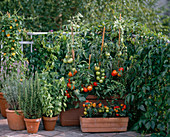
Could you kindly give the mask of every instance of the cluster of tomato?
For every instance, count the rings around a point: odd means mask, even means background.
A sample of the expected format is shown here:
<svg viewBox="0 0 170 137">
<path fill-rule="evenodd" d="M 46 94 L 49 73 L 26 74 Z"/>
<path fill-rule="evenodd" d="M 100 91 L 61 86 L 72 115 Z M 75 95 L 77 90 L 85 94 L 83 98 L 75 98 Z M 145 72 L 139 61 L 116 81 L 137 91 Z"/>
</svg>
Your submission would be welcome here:
<svg viewBox="0 0 170 137">
<path fill-rule="evenodd" d="M 103 69 L 101 69 L 101 71 L 99 66 L 95 66 L 96 76 L 96 80 L 100 81 L 99 82 L 99 83 L 103 83 L 103 81 L 104 81 L 106 77 L 105 70 Z"/>
<path fill-rule="evenodd" d="M 71 90 L 75 90 L 75 81 L 71 81 L 70 78 L 68 80 L 67 87 Z M 73 77 L 73 76 L 77 74 L 77 72 L 76 68 L 73 68 L 71 73 L 71 70 L 68 74 L 69 77 Z M 66 98 L 71 98 L 71 97 L 69 93 L 67 89 L 65 95 L 66 96 L 68 97 Z M 73 72 L 73 73 L 72 74 L 72 72 Z"/>
<path fill-rule="evenodd" d="M 120 116 L 119 112 L 127 110 L 126 109 L 126 105 L 124 104 L 119 105 L 121 106 L 115 106 L 114 109 L 115 113 L 116 111 L 116 116 Z"/>
<path fill-rule="evenodd" d="M 72 63 L 73 62 L 73 58 L 70 56 L 68 55 L 67 54 L 63 60 L 64 63 Z"/>
<path fill-rule="evenodd" d="M 124 68 L 122 66 L 120 69 L 119 67 L 119 72 L 118 72 L 115 70 L 113 70 L 111 74 L 112 76 L 116 76 L 121 77 L 122 75 L 123 70 L 124 72 Z"/>
<path fill-rule="evenodd" d="M 84 87 L 82 84 L 81 92 L 84 92 L 82 91 L 86 92 L 90 91 L 88 92 L 92 91 L 93 87 L 94 85 L 94 87 L 98 85 L 97 82 L 93 82 L 93 86 L 92 83 L 90 86 Z"/>
<path fill-rule="evenodd" d="M 89 110 L 94 110 L 92 111 L 96 113 L 94 114 L 106 113 L 104 112 L 109 113 L 111 113 L 109 114 L 115 113 L 115 116 L 120 116 L 120 113 L 124 111 L 124 113 L 126 109 L 126 105 L 124 104 L 119 105 L 121 106 L 110 107 L 112 106 L 108 107 L 110 106 L 105 106 L 101 103 L 98 103 L 98 106 L 96 103 L 90 102 L 87 100 L 86 101 L 83 105 L 84 109 L 84 115 L 87 115 L 89 112 Z"/>
</svg>

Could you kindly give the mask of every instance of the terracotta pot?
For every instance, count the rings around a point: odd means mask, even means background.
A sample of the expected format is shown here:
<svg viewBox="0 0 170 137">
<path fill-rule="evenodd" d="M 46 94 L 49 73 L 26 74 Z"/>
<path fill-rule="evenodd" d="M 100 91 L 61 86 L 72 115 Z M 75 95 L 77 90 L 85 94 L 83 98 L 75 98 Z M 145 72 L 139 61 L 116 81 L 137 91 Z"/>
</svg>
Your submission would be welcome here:
<svg viewBox="0 0 170 137">
<path fill-rule="evenodd" d="M 58 116 L 54 117 L 44 117 L 43 115 L 43 123 L 45 130 L 49 131 L 53 131 L 55 129 L 56 121 L 58 120 Z"/>
<path fill-rule="evenodd" d="M 26 124 L 27 132 L 30 133 L 37 133 L 38 131 L 41 119 L 42 118 L 34 119 L 30 119 L 24 118 L 24 120 Z"/>
<path fill-rule="evenodd" d="M 129 118 L 127 117 L 123 117 L 107 118 L 88 118 L 80 117 L 80 123 L 82 132 L 116 132 L 127 131 L 127 129 Z"/>
<path fill-rule="evenodd" d="M 1 115 L 6 118 L 7 117 L 6 114 L 6 109 L 8 109 L 8 105 L 6 100 L 3 96 L 3 94 L 4 93 L 0 92 L 0 105 Z"/>
<path fill-rule="evenodd" d="M 80 116 L 82 116 L 84 111 L 83 108 L 79 108 L 75 109 L 71 109 L 64 112 L 63 110 L 60 114 L 60 122 L 62 126 L 79 126 L 80 124 L 80 119 L 79 121 Z"/>
<path fill-rule="evenodd" d="M 26 127 L 25 126 L 24 118 L 23 113 L 21 110 L 16 110 L 20 115 L 17 115 L 15 112 L 15 110 L 11 110 L 6 109 L 7 119 L 9 128 L 12 130 L 25 130 Z"/>
</svg>

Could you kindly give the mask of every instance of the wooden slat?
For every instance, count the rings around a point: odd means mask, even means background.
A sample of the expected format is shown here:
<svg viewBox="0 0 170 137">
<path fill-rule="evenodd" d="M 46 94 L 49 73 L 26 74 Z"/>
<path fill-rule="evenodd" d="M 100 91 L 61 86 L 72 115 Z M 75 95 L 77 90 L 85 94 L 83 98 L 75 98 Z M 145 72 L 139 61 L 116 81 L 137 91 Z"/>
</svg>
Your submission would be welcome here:
<svg viewBox="0 0 170 137">
<path fill-rule="evenodd" d="M 105 128 L 104 127 L 100 128 L 94 128 L 96 127 L 92 128 L 82 128 L 81 126 L 81 131 L 84 132 L 118 132 L 127 131 L 127 128 L 123 128 L 125 127 L 121 128 L 122 127 L 117 128 L 110 128 L 112 127 L 108 128 L 109 127 Z"/>
<path fill-rule="evenodd" d="M 129 118 L 128 117 L 116 118 L 82 118 L 81 116 L 80 120 L 85 123 L 94 122 L 100 123 L 101 121 L 104 122 L 108 122 L 121 123 L 128 122 Z"/>
</svg>

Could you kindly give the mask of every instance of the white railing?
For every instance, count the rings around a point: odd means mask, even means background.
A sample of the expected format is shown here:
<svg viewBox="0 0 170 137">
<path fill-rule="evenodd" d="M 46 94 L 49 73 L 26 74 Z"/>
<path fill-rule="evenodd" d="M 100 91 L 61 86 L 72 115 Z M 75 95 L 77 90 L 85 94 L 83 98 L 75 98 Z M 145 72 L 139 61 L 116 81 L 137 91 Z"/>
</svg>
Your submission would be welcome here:
<svg viewBox="0 0 170 137">
<path fill-rule="evenodd" d="M 32 45 L 31 46 L 31 50 L 30 48 L 31 52 L 32 52 L 34 42 L 32 41 L 23 41 L 23 39 L 22 37 L 22 41 L 18 42 L 21 44 L 21 49 L 23 53 L 23 47 L 24 49 L 23 45 L 28 44 Z M 35 35 L 46 35 L 50 33 L 48 32 L 29 32 L 26 34 L 31 36 L 31 40 L 32 38 L 32 36 Z M 65 34 L 71 35 L 71 32 L 66 33 L 68 32 L 63 32 L 63 35 L 67 35 Z M 73 35 L 77 34 L 78 33 L 74 32 Z M 52 32 L 51 31 L 51 33 L 52 33 Z M 1 46 L 1 48 L 2 48 L 2 47 Z"/>
</svg>

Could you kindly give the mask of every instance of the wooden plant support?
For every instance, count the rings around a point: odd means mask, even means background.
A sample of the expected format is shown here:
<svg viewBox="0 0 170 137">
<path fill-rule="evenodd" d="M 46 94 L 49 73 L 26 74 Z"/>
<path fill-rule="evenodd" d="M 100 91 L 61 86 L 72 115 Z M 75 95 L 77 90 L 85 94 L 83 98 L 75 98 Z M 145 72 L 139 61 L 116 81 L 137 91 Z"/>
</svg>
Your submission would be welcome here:
<svg viewBox="0 0 170 137">
<path fill-rule="evenodd" d="M 101 53 L 100 57 L 101 59 L 103 48 L 104 43 L 105 31 L 105 27 L 104 25 L 103 34 L 102 40 Z M 99 67 L 101 64 L 101 62 L 99 62 Z"/>
<path fill-rule="evenodd" d="M 91 53 L 89 56 L 89 65 L 88 69 L 90 69 L 90 65 L 91 57 Z"/>
<path fill-rule="evenodd" d="M 74 43 L 74 38 L 73 29 L 73 25 L 71 28 L 72 41 L 72 46 Z M 72 48 L 72 57 L 75 62 L 75 53 L 73 47 Z"/>
<path fill-rule="evenodd" d="M 121 29 L 119 27 L 119 49 L 120 47 L 120 41 Z M 118 59 L 118 66 L 119 68 L 120 61 Z M 120 15 L 120 22 L 121 20 L 121 13 Z"/>
</svg>

